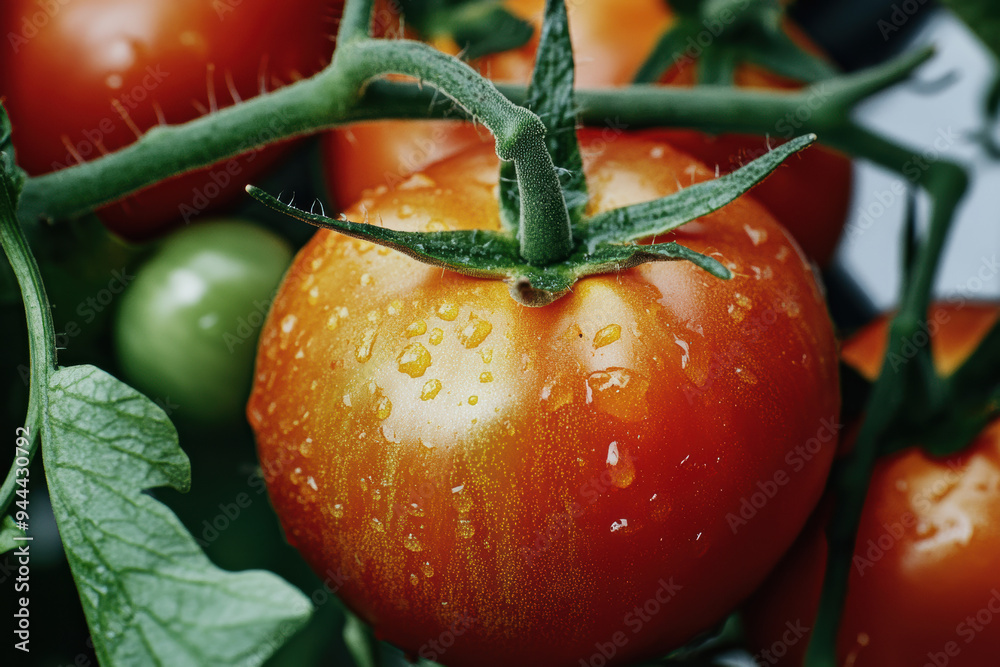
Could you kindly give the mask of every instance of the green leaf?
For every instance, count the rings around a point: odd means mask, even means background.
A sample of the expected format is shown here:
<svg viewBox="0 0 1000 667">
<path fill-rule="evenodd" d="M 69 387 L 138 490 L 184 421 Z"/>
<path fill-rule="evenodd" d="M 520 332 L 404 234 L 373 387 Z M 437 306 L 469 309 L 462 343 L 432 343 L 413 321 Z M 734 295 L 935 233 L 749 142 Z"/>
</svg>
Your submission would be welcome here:
<svg viewBox="0 0 1000 667">
<path fill-rule="evenodd" d="M 12 550 L 24 543 L 15 540 L 15 538 L 20 538 L 25 536 L 25 532 L 18 528 L 13 518 L 8 515 L 3 518 L 2 526 L 0 524 L 0 555 Z"/>
<path fill-rule="evenodd" d="M 345 610 L 345 622 L 342 633 L 345 644 L 353 659 L 356 667 L 377 667 L 378 663 L 377 656 L 377 641 L 371 628 L 354 614 L 349 611 Z"/>
<path fill-rule="evenodd" d="M 564 0 L 547 0 L 533 75 L 528 90 L 525 106 L 541 118 L 546 128 L 545 144 L 559 173 L 564 198 L 572 220 L 581 220 L 587 203 L 587 188 L 578 141 L 576 136 L 577 112 L 573 89 L 575 72 L 568 18 Z M 519 215 L 519 192 L 513 166 L 501 165 L 501 216 L 506 220 L 517 220 Z"/>
<path fill-rule="evenodd" d="M 165 414 L 146 397 L 97 368 L 81 366 L 57 370 L 49 380 L 49 412 L 43 426 L 43 456 L 53 510 L 100 662 L 107 665 L 149 664 L 186 666 L 199 665 L 260 664 L 308 619 L 311 606 L 301 593 L 269 572 L 230 573 L 213 566 L 171 510 L 143 491 L 166 485 L 184 492 L 190 481 L 189 460 L 178 446 L 176 432 Z"/>
<path fill-rule="evenodd" d="M 811 134 L 802 136 L 785 143 L 728 175 L 688 187 L 670 196 L 601 213 L 591 217 L 586 228 L 586 242 L 592 249 L 600 243 L 624 243 L 663 234 L 723 207 L 748 191 L 776 169 L 786 158 L 810 145 L 816 140 L 816 136 Z"/>
</svg>

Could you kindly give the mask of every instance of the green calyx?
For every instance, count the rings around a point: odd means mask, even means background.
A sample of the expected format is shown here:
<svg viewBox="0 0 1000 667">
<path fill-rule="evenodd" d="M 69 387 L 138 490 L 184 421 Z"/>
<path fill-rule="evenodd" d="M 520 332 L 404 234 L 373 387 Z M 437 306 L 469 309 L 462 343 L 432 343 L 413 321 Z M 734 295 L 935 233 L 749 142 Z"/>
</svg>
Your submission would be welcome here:
<svg viewBox="0 0 1000 667">
<path fill-rule="evenodd" d="M 688 222 L 717 210 L 741 196 L 776 168 L 785 158 L 815 142 L 815 135 L 807 135 L 789 142 L 728 175 L 692 186 L 667 197 L 613 210 L 588 217 L 578 226 L 572 252 L 569 256 L 542 266 L 534 265 L 522 256 L 520 243 L 512 230 L 491 231 L 485 230 L 435 232 L 404 232 L 344 219 L 337 220 L 297 209 L 252 186 L 247 191 L 264 204 L 311 224 L 398 250 L 422 262 L 474 277 L 497 279 L 507 283 L 514 298 L 526 306 L 544 306 L 566 294 L 577 280 L 588 275 L 619 272 L 649 262 L 682 260 L 691 262 L 718 278 L 729 279 L 731 272 L 716 260 L 673 242 L 639 245 L 635 241 L 668 233 Z"/>
<path fill-rule="evenodd" d="M 634 83 L 654 83 L 674 66 L 694 66 L 698 82 L 704 84 L 731 85 L 737 65 L 747 63 L 758 65 L 772 72 L 800 82 L 812 83 L 832 77 L 837 72 L 829 63 L 803 49 L 793 41 L 783 29 L 784 10 L 779 0 L 675 0 L 671 5 L 677 18 L 660 39 L 653 51 L 634 78 Z"/>
<path fill-rule="evenodd" d="M 565 295 L 581 277 L 622 271 L 648 262 L 685 260 L 722 279 L 730 279 L 730 271 L 716 260 L 673 242 L 639 246 L 638 241 L 670 232 L 681 225 L 719 209 L 748 191 L 789 156 L 815 141 L 815 135 L 800 136 L 727 176 L 687 188 L 668 197 L 590 216 L 586 216 L 587 190 L 576 132 L 578 110 L 574 96 L 574 70 L 568 18 L 563 0 L 547 0 L 534 73 L 524 108 L 512 103 L 468 66 L 425 45 L 401 40 L 375 42 L 358 34 L 336 57 L 346 74 L 362 84 L 387 73 L 409 74 L 435 86 L 488 128 L 496 138 L 496 152 L 502 162 L 500 182 L 501 231 L 402 232 L 343 219 L 337 220 L 299 210 L 251 186 L 246 190 L 264 204 L 309 223 L 398 250 L 422 262 L 474 277 L 502 280 L 508 284 L 513 298 L 526 306 L 544 306 Z M 360 14 L 351 23 L 365 23 Z"/>
</svg>

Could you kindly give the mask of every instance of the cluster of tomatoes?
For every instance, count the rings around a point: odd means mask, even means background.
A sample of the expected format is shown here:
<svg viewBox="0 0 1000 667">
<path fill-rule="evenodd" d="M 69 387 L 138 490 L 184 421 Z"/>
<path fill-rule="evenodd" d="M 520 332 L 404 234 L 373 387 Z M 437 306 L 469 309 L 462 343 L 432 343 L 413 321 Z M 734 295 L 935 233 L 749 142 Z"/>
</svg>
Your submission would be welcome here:
<svg viewBox="0 0 1000 667">
<path fill-rule="evenodd" d="M 321 231 L 293 258 L 288 241 L 246 220 L 204 221 L 289 152 L 278 144 L 163 183 L 96 212 L 109 229 L 134 243 L 166 236 L 117 304 L 116 345 L 122 369 L 139 388 L 182 405 L 185 415 L 208 421 L 240 412 L 253 382 L 248 407 L 271 497 L 288 537 L 317 572 L 342 573 L 341 598 L 383 637 L 413 655 L 455 665 L 605 665 L 657 657 L 716 625 L 742 604 L 750 640 L 762 664 L 800 664 L 815 615 L 825 561 L 823 489 L 842 434 L 838 361 L 874 379 L 886 346 L 882 320 L 839 347 L 812 265 L 829 262 L 845 218 L 852 179 L 849 159 L 823 147 L 811 147 L 742 199 L 669 235 L 727 265 L 735 278 L 721 282 L 684 263 L 660 263 L 579 281 L 569 296 L 534 310 L 513 303 L 504 284 L 443 272 L 377 246 Z M 19 163 L 31 174 L 45 173 L 123 147 L 157 123 L 180 123 L 317 72 L 329 61 L 340 2 L 301 0 L 281 4 L 233 0 L 142 3 L 129 0 L 16 1 L 0 10 L 15 53 L 0 66 L 0 90 L 12 122 Z M 862 520 L 840 636 L 840 660 L 849 665 L 983 665 L 1000 652 L 1000 425 L 993 424 L 962 454 L 938 461 L 913 448 L 879 462 Z M 380 121 L 336 130 L 321 138 L 328 196 L 349 218 L 412 231 L 498 229 L 498 160 L 483 130 L 455 121 Z M 636 132 L 614 124 L 579 131 L 592 213 L 652 199 L 733 169 L 767 149 L 766 139 L 668 129 Z M 572 2 L 570 17 L 579 87 L 625 86 L 675 18 L 661 0 Z M 968 355 L 998 316 L 994 306 L 953 302 L 933 309 L 935 360 L 946 375 Z M 538 37 L 517 49 L 480 58 L 473 65 L 496 81 L 527 83 Z M 788 88 L 796 84 L 748 65 L 734 75 L 741 87 Z M 697 58 L 685 58 L 662 76 L 664 85 L 693 85 Z M 505 7 L 538 26 L 542 0 L 508 0 Z M 398 15 L 383 6 L 383 31 L 399 31 Z M 447 52 L 460 48 L 441 37 L 434 44 Z M 263 327 L 253 372 L 254 339 Z"/>
</svg>

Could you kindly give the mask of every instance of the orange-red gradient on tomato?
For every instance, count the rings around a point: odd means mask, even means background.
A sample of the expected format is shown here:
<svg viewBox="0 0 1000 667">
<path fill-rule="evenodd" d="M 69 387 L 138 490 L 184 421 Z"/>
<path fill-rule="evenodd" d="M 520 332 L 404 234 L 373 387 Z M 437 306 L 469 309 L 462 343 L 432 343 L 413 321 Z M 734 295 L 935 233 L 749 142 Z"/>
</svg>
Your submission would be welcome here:
<svg viewBox="0 0 1000 667">
<path fill-rule="evenodd" d="M 809 265 L 787 233 L 757 201 L 745 198 L 663 237 L 716 257 L 732 269 L 733 280 L 721 281 L 686 262 L 663 262 L 579 281 L 568 295 L 545 307 L 527 309 L 510 299 L 507 284 L 447 272 L 370 244 L 321 230 L 295 259 L 263 329 L 249 414 L 271 498 L 287 536 L 317 572 L 342 572 L 341 597 L 385 639 L 416 655 L 454 666 L 539 665 L 573 667 L 596 656 L 616 665 L 663 654 L 718 621 L 754 589 L 792 543 L 823 490 L 837 438 L 822 429 L 839 414 L 836 344 L 823 300 Z M 410 177 L 397 188 L 367 194 L 347 215 L 404 230 L 498 229 L 498 162 L 492 146 L 481 144 Z M 583 142 L 592 213 L 664 196 L 684 182 L 709 180 L 715 172 L 665 143 L 625 135 L 613 142 Z M 725 517 L 776 475 L 782 479 L 779 495 L 744 526 L 734 529 Z M 810 455 L 789 463 L 789 455 L 812 439 L 824 441 Z M 454 643 L 442 653 L 437 639 L 445 632 Z"/>
<path fill-rule="evenodd" d="M 876 464 L 859 528 L 838 641 L 838 665 L 857 667 L 910 667 L 915 666 L 981 667 L 995 664 L 1000 652 L 1000 461 L 1000 421 L 993 422 L 960 453 L 936 458 L 915 447 L 887 456 Z M 787 646 L 788 627 L 813 627 L 826 560 L 826 541 L 821 521 L 815 521 L 747 608 L 746 622 L 757 652 L 768 652 L 762 663 L 801 667 L 809 634 Z M 933 358 L 939 374 L 949 375 L 970 355 L 1000 315 L 997 304 L 956 302 L 934 304 L 928 314 Z M 871 380 L 878 376 L 885 355 L 888 319 L 882 318 L 844 344 L 842 359 Z"/>
<path fill-rule="evenodd" d="M 90 160 L 133 143 L 137 136 L 161 123 L 179 124 L 320 71 L 334 53 L 332 39 L 342 4 L 339 0 L 291 0 L 277 4 L 261 0 L 210 2 L 203 0 L 81 0 L 41 3 L 25 0 L 6 0 L 0 10 L 0 24 L 10 46 L 0 64 L 0 92 L 11 121 L 18 163 L 34 176 Z M 129 240 L 144 241 L 191 220 L 204 211 L 226 203 L 286 151 L 280 146 L 257 150 L 166 182 L 100 209 L 99 216 L 111 230 Z M 283 132 L 279 117 L 247 141 L 251 149 Z"/>
</svg>

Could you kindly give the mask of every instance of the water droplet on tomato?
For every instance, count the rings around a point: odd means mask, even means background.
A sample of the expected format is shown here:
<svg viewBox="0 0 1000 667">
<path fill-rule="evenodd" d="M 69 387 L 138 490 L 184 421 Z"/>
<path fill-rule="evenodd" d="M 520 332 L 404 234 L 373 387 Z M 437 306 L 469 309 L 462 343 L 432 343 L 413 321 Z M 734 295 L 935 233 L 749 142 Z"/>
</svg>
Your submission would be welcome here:
<svg viewBox="0 0 1000 667">
<path fill-rule="evenodd" d="M 423 335 L 427 330 L 427 326 L 424 320 L 418 320 L 408 325 L 405 331 L 406 338 L 411 338 L 416 336 Z"/>
<path fill-rule="evenodd" d="M 618 324 L 609 324 L 597 332 L 594 337 L 593 346 L 596 349 L 609 345 L 619 340 L 621 333 L 621 326 Z"/>
<path fill-rule="evenodd" d="M 758 246 L 762 243 L 766 241 L 768 236 L 766 230 L 762 229 L 756 229 L 747 224 L 744 224 L 744 229 L 754 246 Z"/>
<path fill-rule="evenodd" d="M 434 576 L 434 570 L 432 566 L 429 562 L 424 562 L 421 566 L 421 570 L 425 577 L 430 578 Z"/>
<path fill-rule="evenodd" d="M 423 550 L 423 546 L 419 539 L 411 533 L 404 538 L 404 547 L 408 550 L 414 552 L 419 552 Z"/>
<path fill-rule="evenodd" d="M 378 403 L 376 405 L 376 415 L 378 419 L 383 420 L 387 419 L 390 415 L 392 410 L 392 403 L 390 399 L 383 395 L 379 399 Z"/>
<path fill-rule="evenodd" d="M 610 478 L 613 485 L 619 488 L 626 488 L 631 485 L 635 478 L 635 468 L 634 463 L 627 451 L 620 449 L 617 441 L 610 443 L 606 461 Z"/>
<path fill-rule="evenodd" d="M 372 525 L 376 532 L 383 533 L 385 532 L 385 528 L 382 522 L 376 518 L 373 517 L 371 520 Z"/>
<path fill-rule="evenodd" d="M 475 313 L 471 313 L 467 324 L 461 330 L 458 335 L 459 340 L 466 349 L 472 349 L 476 347 L 484 341 L 492 331 L 492 327 L 491 323 L 479 317 Z"/>
<path fill-rule="evenodd" d="M 681 364 L 682 370 L 686 368 L 690 360 L 690 351 L 689 344 L 675 336 L 675 344 L 679 346 L 682 351 L 681 360 Z"/>
<path fill-rule="evenodd" d="M 410 583 L 415 586 L 419 583 L 419 580 L 416 574 L 410 574 L 409 579 Z"/>
<path fill-rule="evenodd" d="M 332 511 L 332 515 L 336 518 L 342 518 L 344 514 L 344 508 L 342 504 L 338 503 L 333 505 Z"/>
<path fill-rule="evenodd" d="M 475 533 L 475 529 L 470 519 L 460 518 L 457 525 L 456 533 L 459 538 L 466 539 L 473 537 Z"/>
<path fill-rule="evenodd" d="M 619 454 L 618 445 L 616 441 L 610 442 L 606 463 L 610 466 L 614 466 L 618 464 L 619 458 Z"/>
<path fill-rule="evenodd" d="M 281 330 L 286 334 L 290 333 L 294 328 L 297 322 L 297 316 L 289 314 L 284 317 L 281 322 Z"/>
<path fill-rule="evenodd" d="M 606 370 L 593 373 L 587 378 L 588 394 L 588 403 L 592 402 L 598 410 L 627 422 L 639 421 L 648 415 L 646 396 L 649 386 L 648 380 L 628 369 L 613 367 Z"/>
<path fill-rule="evenodd" d="M 436 379 L 431 379 L 426 382 L 422 388 L 420 396 L 422 400 L 431 400 L 435 398 L 442 388 L 442 383 Z"/>
<path fill-rule="evenodd" d="M 485 371 L 480 374 L 479 379 L 480 383 L 489 383 L 493 381 L 492 373 L 488 372 L 489 371 Z"/>
<path fill-rule="evenodd" d="M 371 327 L 363 333 L 355 348 L 355 358 L 360 363 L 366 362 L 370 359 L 377 336 L 378 331 L 376 327 Z"/>
<path fill-rule="evenodd" d="M 468 404 L 471 405 L 476 405 L 478 402 L 478 396 L 474 395 L 473 395 L 468 398 Z"/>
<path fill-rule="evenodd" d="M 752 385 L 757 384 L 758 380 L 755 374 L 748 370 L 740 367 L 735 368 L 738 377 L 747 384 Z"/>
<path fill-rule="evenodd" d="M 571 387 L 567 384 L 561 384 L 554 380 L 551 380 L 542 388 L 540 398 L 543 406 L 547 412 L 554 412 L 573 401 L 573 392 Z"/>
<path fill-rule="evenodd" d="M 299 453 L 304 457 L 308 458 L 311 454 L 313 450 L 313 442 L 312 438 L 307 438 L 300 443 L 298 449 Z"/>
<path fill-rule="evenodd" d="M 727 311 L 732 319 L 737 323 L 742 322 L 746 315 L 746 311 L 734 304 L 730 304 L 727 308 Z"/>
<path fill-rule="evenodd" d="M 433 345 L 438 345 L 443 341 L 443 337 L 444 333 L 442 329 L 438 328 L 434 328 L 431 332 L 429 338 L 429 342 Z"/>
<path fill-rule="evenodd" d="M 436 312 L 437 317 L 446 321 L 453 321 L 458 318 L 459 310 L 457 305 L 446 301 L 439 306 Z"/>
<path fill-rule="evenodd" d="M 426 370 L 432 363 L 431 356 L 428 350 L 421 343 L 413 343 L 406 346 L 397 358 L 399 371 L 409 375 L 414 378 L 422 376 Z"/>
</svg>

